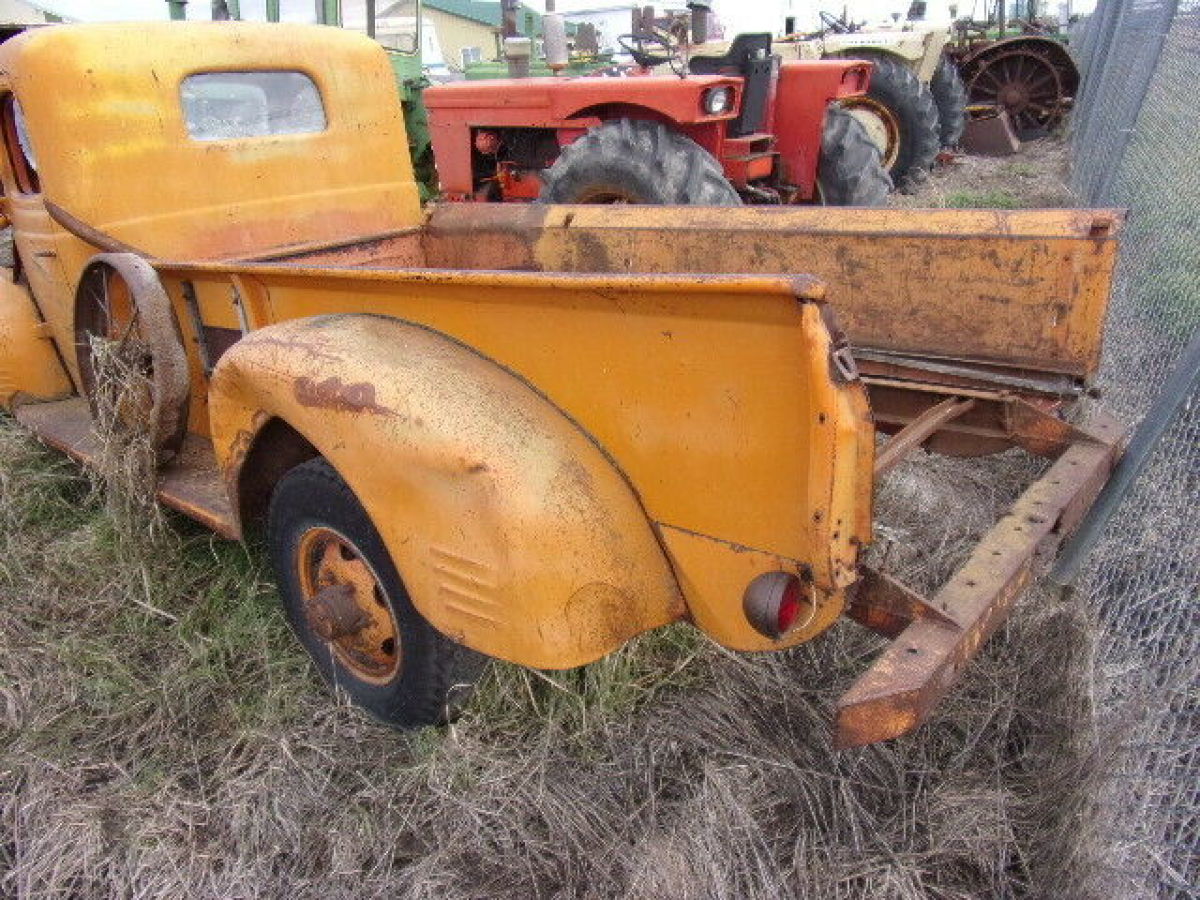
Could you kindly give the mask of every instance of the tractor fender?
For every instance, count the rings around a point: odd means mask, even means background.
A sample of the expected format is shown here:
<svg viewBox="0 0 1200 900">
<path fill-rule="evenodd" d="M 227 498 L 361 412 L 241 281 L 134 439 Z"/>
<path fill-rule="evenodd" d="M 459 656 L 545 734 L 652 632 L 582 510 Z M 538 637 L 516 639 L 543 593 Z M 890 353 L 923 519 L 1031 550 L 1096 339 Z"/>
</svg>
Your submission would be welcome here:
<svg viewBox="0 0 1200 900">
<path fill-rule="evenodd" d="M 520 376 L 451 337 L 419 324 L 381 316 L 346 314 L 294 320 L 252 332 L 223 355 L 210 382 L 210 413 L 214 450 L 234 503 L 261 474 L 245 468 L 257 435 L 269 422 L 285 422 L 324 457 L 350 486 L 376 526 L 419 612 L 446 636 L 488 655 L 540 668 L 570 668 L 602 657 L 639 633 L 681 618 L 686 612 L 679 585 L 634 491 L 605 451 L 579 425 Z"/>
</svg>

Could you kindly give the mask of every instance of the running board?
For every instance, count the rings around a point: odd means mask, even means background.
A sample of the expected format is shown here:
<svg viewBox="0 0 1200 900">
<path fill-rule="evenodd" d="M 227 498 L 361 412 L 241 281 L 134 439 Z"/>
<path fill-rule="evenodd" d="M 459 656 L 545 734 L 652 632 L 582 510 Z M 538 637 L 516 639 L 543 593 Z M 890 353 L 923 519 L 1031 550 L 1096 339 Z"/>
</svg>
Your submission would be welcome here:
<svg viewBox="0 0 1200 900">
<path fill-rule="evenodd" d="M 224 537 L 237 540 L 241 537 L 209 439 L 190 433 L 177 456 L 159 470 L 156 497 L 165 505 L 199 521 Z M 67 454 L 88 468 L 97 469 L 100 458 L 100 445 L 95 433 L 88 404 L 83 398 L 74 397 L 66 400 L 26 404 L 15 408 L 14 416 L 20 424 L 29 429 L 46 444 Z"/>
</svg>

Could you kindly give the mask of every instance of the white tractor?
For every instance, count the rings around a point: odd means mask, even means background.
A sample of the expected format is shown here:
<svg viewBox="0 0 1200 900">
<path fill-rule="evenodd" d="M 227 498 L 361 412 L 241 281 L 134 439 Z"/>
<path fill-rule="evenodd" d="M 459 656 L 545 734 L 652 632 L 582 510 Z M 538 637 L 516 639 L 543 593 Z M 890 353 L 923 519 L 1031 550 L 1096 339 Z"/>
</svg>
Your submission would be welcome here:
<svg viewBox="0 0 1200 900">
<path fill-rule="evenodd" d="M 861 27 L 822 11 L 820 31 L 805 34 L 789 33 L 773 43 L 773 50 L 784 59 L 854 58 L 871 60 L 875 66 L 868 93 L 842 103 L 864 125 L 882 151 L 884 163 L 898 188 L 924 178 L 941 150 L 955 147 L 961 138 L 966 118 L 966 91 L 957 69 L 942 53 L 952 37 L 952 28 L 913 21 L 873 27 Z"/>
</svg>

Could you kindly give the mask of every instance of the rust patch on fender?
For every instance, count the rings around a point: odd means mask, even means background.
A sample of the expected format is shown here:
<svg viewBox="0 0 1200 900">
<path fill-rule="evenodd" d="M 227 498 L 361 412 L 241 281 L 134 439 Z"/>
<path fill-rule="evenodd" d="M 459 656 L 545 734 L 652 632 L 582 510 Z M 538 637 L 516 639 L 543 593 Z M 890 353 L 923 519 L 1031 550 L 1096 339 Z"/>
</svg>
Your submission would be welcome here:
<svg viewBox="0 0 1200 900">
<path fill-rule="evenodd" d="M 391 411 L 377 404 L 374 384 L 367 382 L 345 383 L 337 376 L 318 381 L 304 376 L 295 382 L 294 393 L 297 401 L 304 406 L 330 409 L 353 412 L 365 412 L 388 415 Z"/>
</svg>

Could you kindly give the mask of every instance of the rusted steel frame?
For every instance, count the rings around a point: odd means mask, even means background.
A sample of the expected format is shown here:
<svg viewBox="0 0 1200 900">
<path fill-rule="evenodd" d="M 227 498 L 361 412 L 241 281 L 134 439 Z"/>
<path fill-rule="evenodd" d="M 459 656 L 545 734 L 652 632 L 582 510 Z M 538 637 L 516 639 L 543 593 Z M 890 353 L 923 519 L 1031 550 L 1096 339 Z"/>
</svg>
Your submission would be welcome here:
<svg viewBox="0 0 1200 900">
<path fill-rule="evenodd" d="M 79 219 L 52 201 L 45 199 L 43 202 L 48 213 L 54 221 L 74 236 L 104 252 L 113 253 L 130 253 L 148 259 L 153 258 L 144 251 L 123 242 Z"/>
<path fill-rule="evenodd" d="M 1118 421 L 1103 413 L 1096 413 L 1085 426 L 1067 422 L 1048 409 L 1022 397 L 1007 396 L 1004 401 L 1005 427 L 1015 444 L 1032 453 L 1049 458 L 1056 456 L 1064 446 L 1084 440 L 1091 440 L 1101 443 L 1120 443 L 1124 438 L 1124 428 Z"/>
<path fill-rule="evenodd" d="M 918 379 L 936 376 L 938 383 L 986 389 L 1009 389 L 1024 393 L 1043 394 L 1055 397 L 1076 397 L 1083 393 L 1084 385 L 1076 379 L 1054 370 L 1041 371 L 976 360 L 956 360 L 903 354 L 866 347 L 857 347 L 855 353 L 866 374 L 903 379 Z"/>
<path fill-rule="evenodd" d="M 946 400 L 928 409 L 894 435 L 877 455 L 875 465 L 875 476 L 879 477 L 889 471 L 945 424 L 963 415 L 975 405 L 975 399 L 954 397 Z"/>
<path fill-rule="evenodd" d="M 967 561 L 927 604 L 940 616 L 917 616 L 838 701 L 835 742 L 839 748 L 858 746 L 903 735 L 922 724 L 990 634 L 1003 622 L 1014 602 L 1033 575 L 1036 564 L 1074 528 L 1110 474 L 1122 441 L 1119 433 L 1107 441 L 1084 439 L 1070 445 L 1044 476 L 1027 489 L 1008 513 L 979 543 Z M 877 619 L 893 629 L 897 619 L 893 598 L 886 598 Z M 871 593 L 859 596 L 857 618 L 870 618 Z"/>
<path fill-rule="evenodd" d="M 901 431 L 946 399 L 958 397 L 975 399 L 975 404 L 954 419 L 946 422 L 928 440 L 931 451 L 940 452 L 959 442 L 974 442 L 991 446 L 993 452 L 1008 446 L 1017 446 L 1045 458 L 1055 458 L 1069 445 L 1081 440 L 1109 442 L 1121 433 L 1121 426 L 1110 417 L 1097 413 L 1086 426 L 1073 424 L 1060 417 L 1061 402 L 1042 397 L 1031 398 L 1007 391 L 989 391 L 866 376 L 862 379 L 871 393 L 872 411 L 879 429 L 888 432 Z"/>
<path fill-rule="evenodd" d="M 916 620 L 930 619 L 954 628 L 958 625 L 954 620 L 934 607 L 922 596 L 894 578 L 869 567 L 864 567 L 861 579 L 855 586 L 845 614 L 871 630 L 890 638 L 895 638 Z"/>
</svg>

